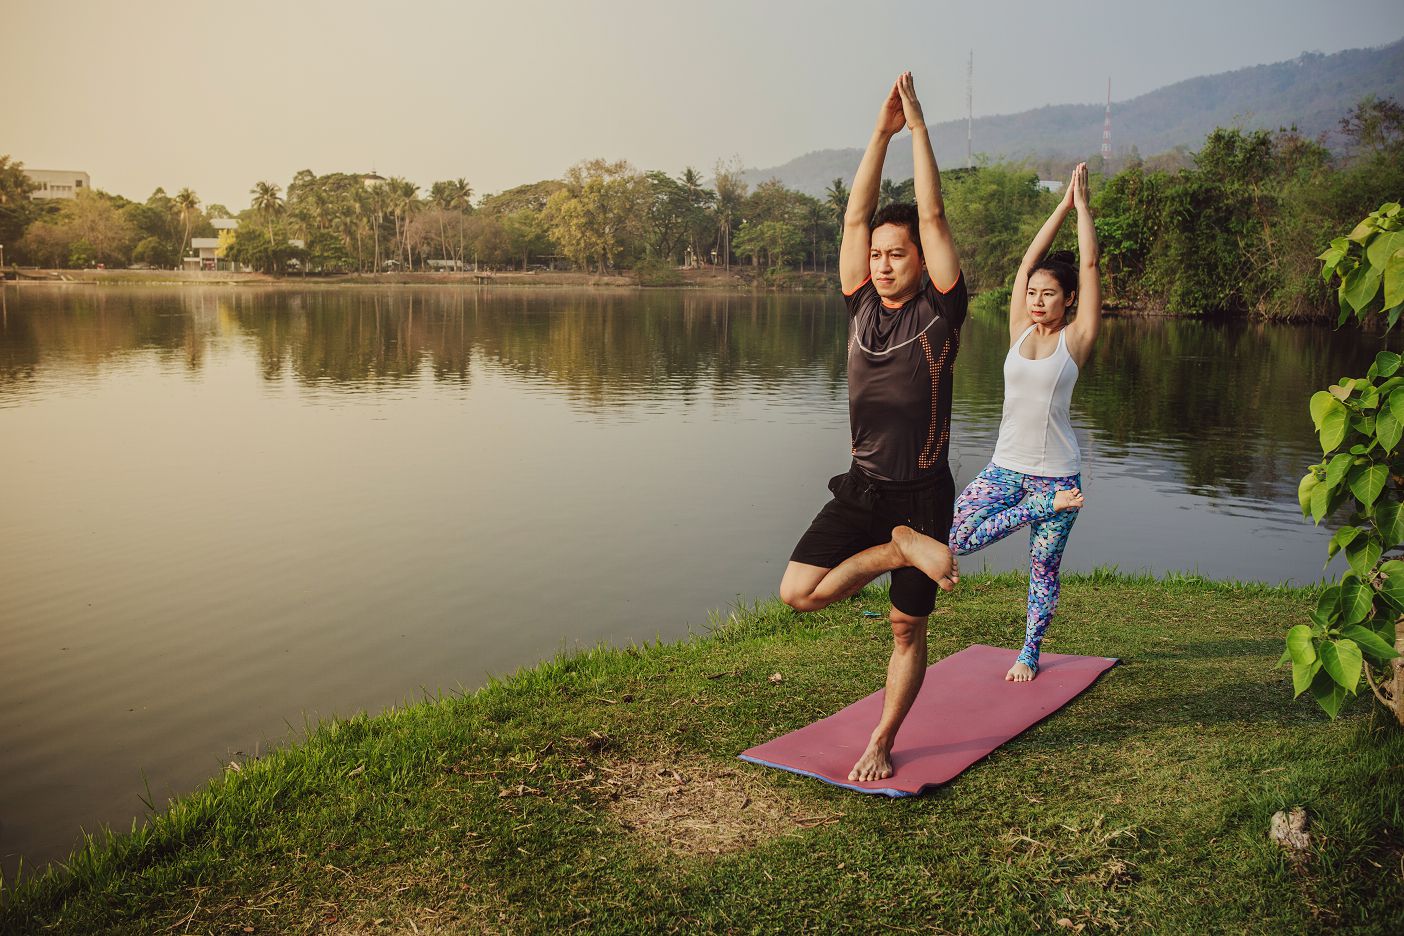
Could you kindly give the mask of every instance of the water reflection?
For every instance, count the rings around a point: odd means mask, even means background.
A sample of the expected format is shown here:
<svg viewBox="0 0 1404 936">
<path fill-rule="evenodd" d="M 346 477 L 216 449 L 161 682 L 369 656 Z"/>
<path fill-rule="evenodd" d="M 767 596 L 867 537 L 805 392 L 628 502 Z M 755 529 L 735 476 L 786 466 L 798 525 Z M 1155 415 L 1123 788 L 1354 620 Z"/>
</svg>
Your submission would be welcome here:
<svg viewBox="0 0 1404 936">
<path fill-rule="evenodd" d="M 146 350 L 165 366 L 199 371 L 216 348 L 234 339 L 252 340 L 266 381 L 288 378 L 323 392 L 373 392 L 415 381 L 426 371 L 438 383 L 468 387 L 475 357 L 539 386 L 551 387 L 591 416 L 665 399 L 684 407 L 704 394 L 719 404 L 756 396 L 824 409 L 844 394 L 844 319 L 841 304 L 833 297 L 764 295 L 727 296 L 681 291 L 611 292 L 372 289 L 74 290 L 19 292 L 9 304 L 0 338 L 0 406 L 13 406 L 30 391 L 41 368 L 95 376 L 104 364 Z M 1303 417 L 1305 396 L 1343 374 L 1363 371 L 1379 344 L 1352 331 L 1271 325 L 1132 318 L 1110 320 L 1075 397 L 1075 416 L 1106 458 L 1169 460 L 1174 481 L 1195 494 L 1274 499 L 1291 490 L 1315 444 Z M 956 410 L 976 435 L 999 411 L 1005 338 L 1002 320 L 973 318 L 964 330 L 956 387 Z"/>
</svg>

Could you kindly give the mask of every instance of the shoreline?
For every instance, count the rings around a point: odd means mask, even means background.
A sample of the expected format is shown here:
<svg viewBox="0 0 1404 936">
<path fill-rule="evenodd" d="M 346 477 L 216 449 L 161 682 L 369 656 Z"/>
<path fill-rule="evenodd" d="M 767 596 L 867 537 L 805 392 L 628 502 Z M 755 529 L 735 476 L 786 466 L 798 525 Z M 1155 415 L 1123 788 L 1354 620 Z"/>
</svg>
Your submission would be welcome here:
<svg viewBox="0 0 1404 936">
<path fill-rule="evenodd" d="M 772 280 L 762 275 L 737 272 L 680 270 L 668 283 L 644 283 L 633 273 L 603 274 L 559 271 L 525 272 L 514 271 L 486 272 L 347 274 L 309 276 L 203 271 L 82 270 L 21 270 L 18 278 L 3 278 L 5 285 L 26 287 L 50 285 L 165 286 L 255 286 L 290 288 L 398 286 L 483 286 L 646 289 L 669 288 L 736 292 L 772 291 L 819 292 L 837 288 L 837 274 L 794 273 Z"/>
<path fill-rule="evenodd" d="M 797 920 L 828 931 L 866 919 L 872 928 L 918 926 L 958 932 L 1063 931 L 1063 918 L 1092 930 L 1298 932 L 1323 927 L 1385 933 L 1404 910 L 1396 804 L 1404 794 L 1404 732 L 1377 717 L 1368 698 L 1330 722 L 1306 700 L 1291 700 L 1290 676 L 1273 668 L 1286 627 L 1304 617 L 1319 589 L 1102 573 L 1067 576 L 1050 651 L 1120 656 L 1125 661 L 1067 707 L 937 791 L 911 800 L 885 801 L 738 762 L 737 751 L 820 718 L 879 686 L 891 637 L 861 611 L 885 607 L 886 591 L 871 588 L 822 612 L 798 616 L 773 600 L 735 612 L 685 641 L 590 650 L 554 658 L 468 693 L 323 723 L 302 740 L 238 764 L 155 814 L 135 834 L 92 838 L 66 865 L 0 892 L 0 932 L 557 932 L 574 925 L 622 933 L 666 929 L 783 931 Z M 1027 580 L 1018 573 L 972 575 L 931 618 L 930 655 L 935 660 L 973 642 L 1010 643 Z M 1286 853 L 1266 836 L 1271 814 L 1292 804 L 1307 808 L 1313 845 L 1301 858 Z"/>
<path fill-rule="evenodd" d="M 572 272 L 424 273 L 342 274 L 331 276 L 275 276 L 258 273 L 106 270 L 23 270 L 20 279 L 0 277 L 0 286 L 28 289 L 85 286 L 116 287 L 226 287 L 298 290 L 384 288 L 388 287 L 577 290 L 659 291 L 673 290 L 722 295 L 788 294 L 810 296 L 840 293 L 836 273 L 788 272 L 775 279 L 762 274 L 712 271 L 680 271 L 677 281 L 644 283 L 634 273 L 598 274 Z M 1173 313 L 1157 307 L 1106 303 L 1103 309 L 1103 317 L 1184 319 L 1205 322 L 1233 322 L 1308 325 L 1334 324 L 1328 309 L 1319 317 L 1276 317 L 1258 313 L 1243 315 L 1220 313 Z M 974 310 L 974 300 L 1000 288 L 972 293 L 972 314 L 996 314 Z"/>
</svg>

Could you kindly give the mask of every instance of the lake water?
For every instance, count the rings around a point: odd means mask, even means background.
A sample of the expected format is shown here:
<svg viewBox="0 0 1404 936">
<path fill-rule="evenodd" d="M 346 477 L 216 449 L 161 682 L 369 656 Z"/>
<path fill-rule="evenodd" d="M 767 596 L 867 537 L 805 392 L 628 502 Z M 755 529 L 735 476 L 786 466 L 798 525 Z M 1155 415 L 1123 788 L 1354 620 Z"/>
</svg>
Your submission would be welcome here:
<svg viewBox="0 0 1404 936">
<path fill-rule="evenodd" d="M 72 288 L 0 289 L 0 828 L 0 864 L 7 873 L 65 856 L 81 828 L 128 827 L 148 786 L 158 800 L 199 786 L 230 760 L 297 736 L 306 722 L 467 688 L 572 647 L 683 637 L 732 604 L 773 595 L 793 543 L 826 498 L 825 481 L 848 466 L 844 309 L 839 297 L 466 288 Z M 1317 328 L 1127 318 L 1110 320 L 1073 399 L 1088 501 L 1070 542 L 1064 569 L 1196 570 L 1208 576 L 1299 583 L 1319 578 L 1328 536 L 1298 516 L 1295 483 L 1318 454 L 1305 405 L 1310 392 L 1369 366 L 1380 340 Z M 959 485 L 976 475 L 992 451 L 1001 405 L 1006 322 L 972 318 L 964 330 L 956 372 L 952 458 Z M 1018 535 L 962 565 L 1006 569 L 1026 563 L 1026 541 Z M 988 636 L 1016 646 L 1015 632 Z"/>
</svg>

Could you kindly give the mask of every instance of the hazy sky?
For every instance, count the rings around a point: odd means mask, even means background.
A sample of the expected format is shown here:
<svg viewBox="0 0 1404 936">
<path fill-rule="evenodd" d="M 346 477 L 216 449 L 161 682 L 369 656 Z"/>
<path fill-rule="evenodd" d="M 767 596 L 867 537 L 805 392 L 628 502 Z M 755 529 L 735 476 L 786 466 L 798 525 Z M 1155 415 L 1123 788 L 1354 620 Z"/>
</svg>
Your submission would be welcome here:
<svg viewBox="0 0 1404 936">
<path fill-rule="evenodd" d="M 664 0 L 532 0 L 436 2 L 127 0 L 123 2 L 0 0 L 0 150 L 34 168 L 87 170 L 98 188 L 143 200 L 158 184 L 172 192 L 189 185 L 206 201 L 242 209 L 259 179 L 285 186 L 295 171 L 369 171 L 404 176 L 425 188 L 436 179 L 466 177 L 479 195 L 560 174 L 575 161 L 600 156 L 676 173 L 689 163 L 709 173 L 717 159 L 738 156 L 749 167 L 768 167 L 816 149 L 863 145 L 882 96 L 899 70 L 912 69 L 929 120 L 964 116 L 966 55 L 974 51 L 976 115 L 1014 112 L 1047 104 L 1101 101 L 1109 75 L 1117 101 L 1182 79 L 1320 52 L 1386 44 L 1404 36 L 1402 0 L 1064 0 L 1058 3 L 834 2 L 823 0 L 681 3 Z"/>
</svg>

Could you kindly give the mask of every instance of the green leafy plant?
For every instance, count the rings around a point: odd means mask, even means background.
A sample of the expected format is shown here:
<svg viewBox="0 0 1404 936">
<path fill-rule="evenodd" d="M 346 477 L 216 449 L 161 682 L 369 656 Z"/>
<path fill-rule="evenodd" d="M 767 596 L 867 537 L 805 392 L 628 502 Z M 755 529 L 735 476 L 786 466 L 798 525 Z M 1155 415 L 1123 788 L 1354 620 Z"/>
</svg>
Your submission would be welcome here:
<svg viewBox="0 0 1404 936">
<path fill-rule="evenodd" d="M 1404 609 L 1404 507 L 1401 501 L 1404 477 L 1404 376 L 1401 355 L 1381 350 L 1364 378 L 1345 378 L 1310 397 L 1310 412 L 1323 452 L 1323 461 L 1311 467 L 1297 489 L 1301 510 L 1317 524 L 1348 503 L 1353 509 L 1347 523 L 1330 538 L 1327 561 L 1343 551 L 1349 567 L 1338 583 L 1325 587 L 1308 623 L 1290 627 L 1280 665 L 1290 663 L 1297 697 L 1306 691 L 1334 718 L 1348 698 L 1357 695 L 1362 679 L 1404 725 L 1404 680 L 1400 663 L 1404 645 L 1396 627 Z M 1339 327 L 1352 317 L 1383 316 L 1391 330 L 1404 310 L 1404 214 L 1399 203 L 1386 203 L 1319 256 L 1324 281 L 1338 280 Z"/>
</svg>

